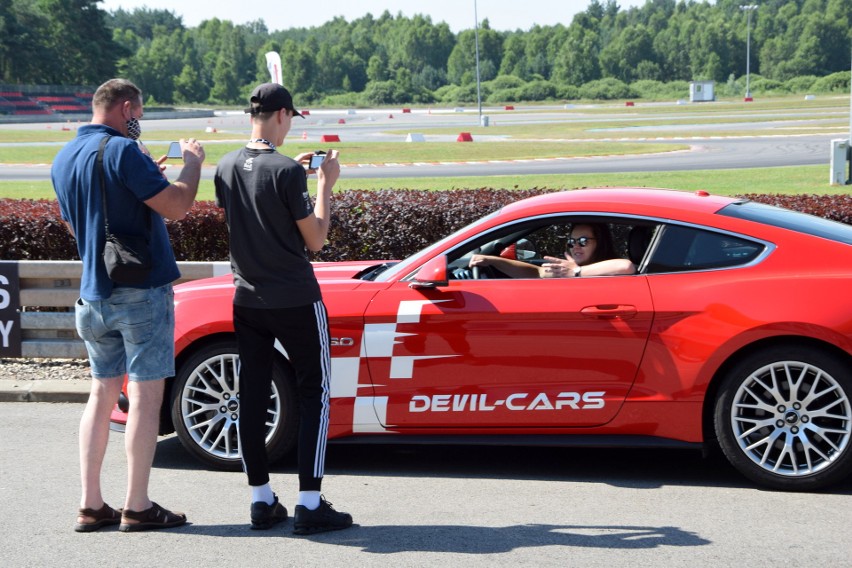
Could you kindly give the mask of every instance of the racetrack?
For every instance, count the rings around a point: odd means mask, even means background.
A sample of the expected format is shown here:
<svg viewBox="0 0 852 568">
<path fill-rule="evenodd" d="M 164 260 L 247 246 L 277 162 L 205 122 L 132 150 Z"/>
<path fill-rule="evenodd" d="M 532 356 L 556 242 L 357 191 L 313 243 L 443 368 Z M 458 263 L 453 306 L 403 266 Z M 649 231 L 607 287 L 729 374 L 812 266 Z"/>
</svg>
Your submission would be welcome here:
<svg viewBox="0 0 852 568">
<path fill-rule="evenodd" d="M 474 144 L 487 142 L 521 144 L 530 139 L 529 131 L 541 126 L 549 141 L 562 124 L 569 140 L 577 140 L 578 126 L 587 122 L 597 127 L 582 132 L 589 136 L 585 141 L 612 143 L 612 154 L 589 157 L 567 157 L 530 160 L 502 160 L 469 162 L 462 159 L 436 162 L 397 163 L 390 155 L 386 161 L 364 164 L 344 164 L 346 178 L 356 179 L 378 178 L 457 177 L 469 176 L 674 171 L 817 165 L 829 165 L 831 140 L 848 136 L 842 129 L 845 119 L 836 109 L 760 109 L 749 115 L 721 102 L 708 125 L 708 102 L 685 110 L 680 106 L 658 104 L 649 115 L 628 113 L 614 105 L 590 105 L 576 108 L 534 107 L 512 111 L 492 108 L 483 112 L 490 118 L 491 128 L 479 128 L 480 119 L 476 110 L 417 110 L 407 113 L 384 110 L 314 110 L 303 123 L 297 119 L 287 139 L 315 141 L 318 147 L 334 146 L 320 141 L 323 135 L 338 135 L 342 143 L 392 142 L 418 144 L 454 141 L 460 132 L 473 131 Z M 157 132 L 187 131 L 203 140 L 205 131 L 215 129 L 219 138 L 226 134 L 226 140 L 206 140 L 205 144 L 233 143 L 248 138 L 249 122 L 244 114 L 232 111 L 205 118 L 152 119 L 143 121 L 145 139 L 148 144 L 169 142 L 157 139 Z M 49 179 L 49 164 L 0 164 L 0 181 L 41 181 Z M 650 151 L 646 154 L 621 155 L 618 149 L 620 142 L 647 144 Z M 512 140 L 500 129 L 505 126 L 525 126 L 525 140 Z M 0 139 L 4 129 L 45 129 L 52 125 L 30 124 L 0 125 Z M 661 153 L 653 147 L 660 144 L 685 144 L 690 150 Z M 421 134 L 426 142 L 406 142 L 409 134 Z M 214 166 L 206 166 L 201 176 L 212 179 Z"/>
</svg>

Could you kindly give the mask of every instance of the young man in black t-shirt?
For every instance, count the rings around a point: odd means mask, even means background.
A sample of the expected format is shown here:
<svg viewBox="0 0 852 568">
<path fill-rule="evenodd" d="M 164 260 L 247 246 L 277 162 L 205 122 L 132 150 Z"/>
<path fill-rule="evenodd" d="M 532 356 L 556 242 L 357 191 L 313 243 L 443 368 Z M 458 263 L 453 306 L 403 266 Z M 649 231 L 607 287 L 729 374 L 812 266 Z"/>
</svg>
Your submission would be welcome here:
<svg viewBox="0 0 852 568">
<path fill-rule="evenodd" d="M 276 152 L 290 130 L 292 118 L 302 115 L 294 108 L 290 93 L 279 84 L 267 83 L 254 89 L 247 112 L 251 114 L 252 134 L 248 145 L 225 156 L 218 165 L 215 177 L 216 201 L 224 210 L 230 234 L 230 256 L 236 290 L 234 298 L 234 323 L 240 357 L 240 408 L 238 428 L 243 464 L 252 492 L 251 517 L 252 529 L 266 529 L 287 519 L 287 512 L 270 487 L 268 462 L 265 445 L 266 416 L 270 398 L 275 339 L 281 342 L 294 369 L 300 409 L 298 450 L 299 492 L 294 521 L 294 533 L 305 534 L 347 528 L 353 523 L 350 514 L 335 511 L 321 495 L 329 414 L 330 342 L 326 311 L 306 248 L 316 252 L 323 247 L 328 233 L 330 213 L 330 195 L 340 172 L 337 151 L 331 150 L 318 170 L 317 204 L 312 203 L 308 193 L 304 162 L 313 154 L 302 154 L 293 159 Z"/>
</svg>

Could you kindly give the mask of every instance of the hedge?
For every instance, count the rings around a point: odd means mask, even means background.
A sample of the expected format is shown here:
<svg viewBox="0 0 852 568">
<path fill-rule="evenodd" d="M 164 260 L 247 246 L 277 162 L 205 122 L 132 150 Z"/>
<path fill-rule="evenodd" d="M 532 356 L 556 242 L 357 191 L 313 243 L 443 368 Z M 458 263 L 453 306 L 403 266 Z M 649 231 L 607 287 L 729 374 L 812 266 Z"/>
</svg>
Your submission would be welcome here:
<svg viewBox="0 0 852 568">
<path fill-rule="evenodd" d="M 528 197 L 557 190 L 545 188 L 514 190 L 481 188 L 440 191 L 389 189 L 374 191 L 350 190 L 333 193 L 331 207 L 332 215 L 328 246 L 312 257 L 318 261 L 381 259 L 401 259 L 506 204 Z M 0 199 L 0 260 L 78 260 L 75 242 L 61 222 L 56 200 L 26 200 Z M 208 200 L 195 204 L 184 220 L 167 223 L 176 258 L 191 261 L 220 261 L 228 259 L 228 234 L 222 210 Z M 741 197 L 808 213 L 852 225 L 852 195 L 768 195 L 748 194 Z"/>
</svg>

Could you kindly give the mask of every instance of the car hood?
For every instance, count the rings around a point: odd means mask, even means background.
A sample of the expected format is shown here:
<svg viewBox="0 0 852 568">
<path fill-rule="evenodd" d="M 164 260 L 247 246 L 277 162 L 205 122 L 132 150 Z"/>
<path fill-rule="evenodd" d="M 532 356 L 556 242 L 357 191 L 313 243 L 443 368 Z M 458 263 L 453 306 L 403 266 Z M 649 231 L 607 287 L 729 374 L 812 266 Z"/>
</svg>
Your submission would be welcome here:
<svg viewBox="0 0 852 568">
<path fill-rule="evenodd" d="M 358 274 L 371 267 L 379 265 L 386 261 L 371 261 L 324 262 L 313 263 L 314 271 L 317 278 L 321 284 L 326 281 L 335 280 L 351 280 Z"/>
<path fill-rule="evenodd" d="M 337 289 L 354 288 L 364 281 L 354 278 L 360 273 L 369 268 L 383 263 L 383 261 L 348 261 L 344 262 L 323 262 L 313 263 L 315 274 L 321 286 L 333 286 Z M 192 297 L 224 294 L 232 296 L 234 287 L 232 274 L 225 275 L 186 282 L 175 287 L 175 299 L 179 301 L 189 293 Z"/>
</svg>

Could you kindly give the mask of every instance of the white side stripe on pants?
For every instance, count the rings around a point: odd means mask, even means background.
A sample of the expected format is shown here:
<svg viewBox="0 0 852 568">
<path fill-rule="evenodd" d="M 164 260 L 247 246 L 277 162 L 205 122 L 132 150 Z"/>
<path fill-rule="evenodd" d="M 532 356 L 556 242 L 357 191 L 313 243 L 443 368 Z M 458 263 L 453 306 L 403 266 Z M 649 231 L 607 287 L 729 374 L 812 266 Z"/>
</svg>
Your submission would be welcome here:
<svg viewBox="0 0 852 568">
<path fill-rule="evenodd" d="M 324 474 L 324 467 L 329 424 L 329 399 L 331 370 L 330 365 L 330 352 L 328 323 L 324 304 L 320 301 L 314 304 L 314 308 L 319 336 L 322 373 L 322 386 L 323 390 L 320 420 L 314 463 L 314 470 L 313 474 L 315 478 L 322 478 Z"/>
</svg>

